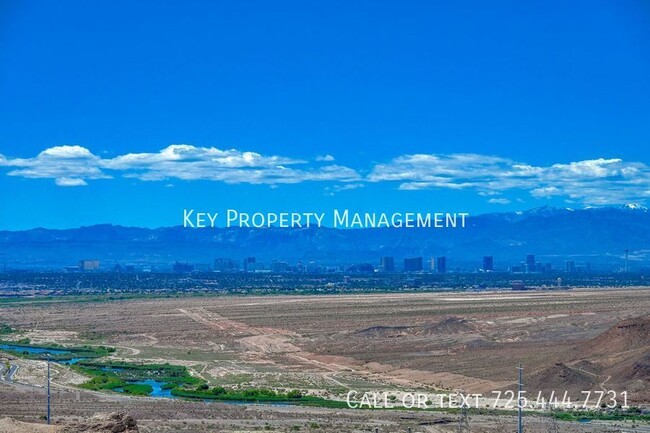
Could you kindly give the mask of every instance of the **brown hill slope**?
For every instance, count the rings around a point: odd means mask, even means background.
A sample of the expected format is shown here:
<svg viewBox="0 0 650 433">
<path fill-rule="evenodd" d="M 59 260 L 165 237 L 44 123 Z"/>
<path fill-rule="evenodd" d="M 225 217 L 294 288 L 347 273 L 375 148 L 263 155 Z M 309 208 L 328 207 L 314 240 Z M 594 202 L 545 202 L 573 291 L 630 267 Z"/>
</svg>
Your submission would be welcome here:
<svg viewBox="0 0 650 433">
<path fill-rule="evenodd" d="M 589 341 L 584 345 L 580 354 L 580 358 L 585 358 L 617 356 L 633 351 L 641 351 L 650 349 L 650 315 L 638 317 L 625 320 L 618 323 L 602 334 Z"/>
<path fill-rule="evenodd" d="M 390 338 L 408 336 L 423 336 L 439 334 L 459 334 L 472 333 L 476 331 L 475 327 L 466 319 L 452 316 L 439 322 L 431 323 L 427 323 L 422 325 L 408 326 L 374 326 L 357 331 L 356 334 L 367 337 L 373 337 Z"/>
<path fill-rule="evenodd" d="M 524 379 L 526 389 L 529 394 L 535 394 L 539 391 L 546 393 L 554 392 L 561 398 L 565 391 L 571 396 L 575 398 L 581 395 L 582 390 L 591 390 L 598 389 L 598 380 L 596 376 L 571 367 L 563 363 L 557 363 L 553 365 L 536 372 Z"/>
<path fill-rule="evenodd" d="M 620 321 L 601 334 L 576 346 L 575 355 L 570 358 L 535 371 L 527 372 L 524 377 L 525 388 L 529 394 L 541 391 L 546 397 L 553 391 L 561 397 L 566 390 L 573 400 L 581 397 L 582 391 L 613 390 L 618 394 L 628 390 L 630 401 L 647 401 L 650 396 L 650 314 Z"/>
</svg>

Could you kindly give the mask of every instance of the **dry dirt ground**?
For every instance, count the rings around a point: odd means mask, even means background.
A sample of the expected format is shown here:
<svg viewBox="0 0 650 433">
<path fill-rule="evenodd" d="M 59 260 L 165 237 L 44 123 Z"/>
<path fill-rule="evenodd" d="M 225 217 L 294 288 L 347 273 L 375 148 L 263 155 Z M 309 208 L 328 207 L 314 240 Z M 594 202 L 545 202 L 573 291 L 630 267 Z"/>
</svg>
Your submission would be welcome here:
<svg viewBox="0 0 650 433">
<path fill-rule="evenodd" d="M 577 290 L 552 292 L 512 292 L 339 295 L 330 296 L 198 297 L 4 307 L 0 309 L 0 321 L 8 323 L 34 342 L 109 344 L 119 349 L 114 357 L 134 361 L 180 363 L 212 384 L 297 388 L 333 398 L 344 396 L 348 390 L 394 392 L 456 390 L 490 395 L 492 391 L 514 389 L 517 363 L 523 363 L 529 392 L 555 390 L 579 395 L 581 390 L 606 390 L 627 391 L 633 404 L 648 404 L 650 373 L 650 288 Z M 448 431 L 458 428 L 447 416 L 395 411 L 332 410 L 273 406 L 240 406 L 125 397 L 80 391 L 73 388 L 82 378 L 63 367 L 55 367 L 54 381 L 60 398 L 55 404 L 62 419 L 90 416 L 94 413 L 128 409 L 138 420 L 142 431 L 254 431 L 258 429 L 333 431 L 374 431 L 374 425 L 388 431 Z M 42 414 L 41 388 L 0 383 L 0 414 L 32 420 Z M 481 416 L 472 420 L 473 431 L 512 431 L 513 418 Z M 13 379 L 26 384 L 42 385 L 43 371 L 38 362 L 19 361 L 23 364 Z M 572 424 L 560 422 L 560 430 L 593 431 L 621 429 L 607 423 Z M 531 428 L 549 431 L 548 420 L 530 418 Z M 444 421 L 427 424 L 429 419 Z"/>
<path fill-rule="evenodd" d="M 59 389 L 53 392 L 53 408 L 55 428 L 47 429 L 39 425 L 37 429 L 32 428 L 44 411 L 44 396 L 42 390 L 12 387 L 0 384 L 0 400 L 8 403 L 2 405 L 2 411 L 10 412 L 12 417 L 30 424 L 18 430 L 14 421 L 1 421 L 5 414 L 0 414 L 0 433 L 60 432 L 60 426 L 84 422 L 98 412 L 107 413 L 117 411 L 129 412 L 137 421 L 140 431 L 146 433 L 171 432 L 191 432 L 198 433 L 213 432 L 248 433 L 264 431 L 285 432 L 303 432 L 354 433 L 371 432 L 390 433 L 407 433 L 410 427 L 412 433 L 452 433 L 458 431 L 458 417 L 454 415 L 427 412 L 336 410 L 296 407 L 276 407 L 261 405 L 240 406 L 217 403 L 208 404 L 164 399 L 130 398 L 118 399 L 96 394 Z M 623 432 L 646 433 L 650 430 L 648 425 L 638 425 L 631 422 L 554 422 L 548 418 L 529 416 L 525 418 L 525 432 L 580 433 L 587 432 L 604 433 Z M 511 416 L 476 416 L 469 417 L 470 431 L 480 433 L 510 433 L 516 431 L 516 418 Z"/>
</svg>

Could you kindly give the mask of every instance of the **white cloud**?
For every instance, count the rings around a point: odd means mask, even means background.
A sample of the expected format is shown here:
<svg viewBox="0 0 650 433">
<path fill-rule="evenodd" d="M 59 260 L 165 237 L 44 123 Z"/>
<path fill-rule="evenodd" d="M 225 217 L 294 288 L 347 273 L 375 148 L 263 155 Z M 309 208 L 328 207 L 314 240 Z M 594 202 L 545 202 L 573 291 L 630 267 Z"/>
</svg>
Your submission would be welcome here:
<svg viewBox="0 0 650 433">
<path fill-rule="evenodd" d="M 46 149 L 33 158 L 7 158 L 0 155 L 0 165 L 12 168 L 8 175 L 32 178 L 52 178 L 59 186 L 77 186 L 86 184 L 85 180 L 111 178 L 113 174 L 120 174 L 125 177 L 136 178 L 145 181 L 160 181 L 174 179 L 190 181 L 195 180 L 219 181 L 229 183 L 274 184 L 286 184 L 307 181 L 336 181 L 347 182 L 360 180 L 359 174 L 351 168 L 332 164 L 316 167 L 303 160 L 275 155 L 268 156 L 253 152 L 234 149 L 223 150 L 212 147 L 199 147 L 181 144 L 168 146 L 158 152 L 148 153 L 130 153 L 111 158 L 102 158 L 93 154 L 87 149 L 80 146 L 59 146 Z"/>
<path fill-rule="evenodd" d="M 548 187 L 544 187 L 536 188 L 531 191 L 531 195 L 532 195 L 536 197 L 548 197 L 560 195 L 562 194 L 562 191 L 558 188 L 554 186 L 546 186 Z"/>
<path fill-rule="evenodd" d="M 14 168 L 6 174 L 13 176 L 17 176 L 29 178 L 49 178 L 54 179 L 58 186 L 77 186 L 85 184 L 84 179 L 104 179 L 112 177 L 100 169 L 100 158 L 81 146 L 69 146 L 65 145 L 48 148 L 32 158 L 9 158 L 5 157 L 0 161 L 1 165 Z"/>
<path fill-rule="evenodd" d="M 243 152 L 235 149 L 223 150 L 212 147 L 208 148 L 182 144 L 180 145 L 171 145 L 155 153 L 132 153 L 119 156 L 112 159 L 104 160 L 105 167 L 120 170 L 140 169 L 145 170 L 158 170 L 181 165 L 199 167 L 231 168 L 254 167 L 273 167 L 281 165 L 304 164 L 302 160 L 277 156 L 264 156 L 258 153 L 247 151 Z"/>
<path fill-rule="evenodd" d="M 309 182 L 336 182 L 328 191 L 335 192 L 360 188 L 367 182 L 381 182 L 396 183 L 399 190 L 420 190 L 443 189 L 471 191 L 488 198 L 490 203 L 504 204 L 510 198 L 503 198 L 506 192 L 526 192 L 535 198 L 561 197 L 568 202 L 580 202 L 587 205 L 602 205 L 629 202 L 644 202 L 650 198 L 650 166 L 640 162 L 630 162 L 617 158 L 603 158 L 539 166 L 498 156 L 475 154 L 413 154 L 399 156 L 388 162 L 373 164 L 367 176 L 362 177 L 356 169 L 333 163 L 332 155 L 320 155 L 315 162 L 281 155 L 264 155 L 256 152 L 178 144 L 174 144 L 155 152 L 122 154 L 112 158 L 97 156 L 84 147 L 67 145 L 48 148 L 31 158 L 15 158 L 0 154 L 0 167 L 7 167 L 7 175 L 20 177 L 53 179 L 58 186 L 84 186 L 91 180 L 124 177 L 148 181 L 162 181 L 167 185 L 176 180 L 192 181 L 199 180 L 237 184 L 241 183 L 275 185 Z"/>
<path fill-rule="evenodd" d="M 537 166 L 505 158 L 478 154 L 463 154 L 435 155 L 416 154 L 400 156 L 387 163 L 375 165 L 367 178 L 370 182 L 383 182 L 390 181 L 399 182 L 399 190 L 451 189 L 474 191 L 483 196 L 498 195 L 506 191 L 526 191 L 534 197 L 562 196 L 568 201 L 579 201 L 585 204 L 601 205 L 643 200 L 650 196 L 650 167 L 641 162 L 627 162 L 620 159 L 597 159 L 555 164 L 548 166 Z"/>
<path fill-rule="evenodd" d="M 600 177 L 615 176 L 621 174 L 623 167 L 621 166 L 622 160 L 620 159 L 605 159 L 601 158 L 596 160 L 589 160 L 574 162 L 567 164 L 555 164 L 550 167 L 550 171 L 554 174 L 561 175 L 575 175 L 583 177 Z M 633 167 L 628 167 L 627 170 L 632 169 L 631 174 L 633 171 Z"/>
<path fill-rule="evenodd" d="M 55 181 L 56 185 L 61 186 L 65 186 L 69 187 L 76 186 L 86 186 L 87 184 L 83 179 L 75 178 L 70 178 L 62 177 L 60 178 L 56 178 Z"/>
<path fill-rule="evenodd" d="M 44 157 L 60 158 L 69 159 L 79 158 L 84 159 L 92 159 L 96 158 L 89 150 L 83 147 L 76 145 L 66 145 L 64 146 L 58 146 L 46 149 L 39 154 L 39 156 Z"/>
<path fill-rule="evenodd" d="M 302 160 L 278 156 L 266 156 L 253 152 L 243 152 L 235 149 L 223 150 L 212 147 L 208 148 L 188 145 L 172 145 L 156 153 L 134 153 L 122 155 L 112 159 L 103 161 L 103 166 L 110 169 L 124 171 L 126 176 L 148 181 L 154 181 L 174 178 L 188 181 L 195 180 L 205 180 L 220 181 L 228 183 L 294 183 L 304 180 L 310 180 L 318 175 L 318 170 L 311 172 L 307 170 L 288 168 L 287 166 L 303 166 L 307 163 Z"/>
<path fill-rule="evenodd" d="M 488 200 L 488 203 L 495 204 L 500 204 L 505 205 L 511 203 L 511 202 L 509 199 L 505 198 L 492 198 Z"/>
</svg>

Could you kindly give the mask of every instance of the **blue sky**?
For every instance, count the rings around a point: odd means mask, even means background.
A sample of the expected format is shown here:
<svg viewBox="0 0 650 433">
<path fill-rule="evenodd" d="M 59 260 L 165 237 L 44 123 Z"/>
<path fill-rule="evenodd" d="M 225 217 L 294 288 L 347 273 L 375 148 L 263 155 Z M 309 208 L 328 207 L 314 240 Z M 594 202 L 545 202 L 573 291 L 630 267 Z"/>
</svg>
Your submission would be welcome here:
<svg viewBox="0 0 650 433">
<path fill-rule="evenodd" d="M 650 5 L 646 1 L 504 2 L 366 2 L 84 1 L 35 2 L 0 0 L 0 187 L 5 194 L 0 209 L 0 228 L 69 227 L 106 222 L 150 227 L 180 224 L 183 207 L 216 210 L 232 207 L 248 210 L 324 210 L 347 207 L 362 211 L 427 210 L 486 212 L 517 210 L 546 205 L 577 207 L 650 201 Z"/>
</svg>

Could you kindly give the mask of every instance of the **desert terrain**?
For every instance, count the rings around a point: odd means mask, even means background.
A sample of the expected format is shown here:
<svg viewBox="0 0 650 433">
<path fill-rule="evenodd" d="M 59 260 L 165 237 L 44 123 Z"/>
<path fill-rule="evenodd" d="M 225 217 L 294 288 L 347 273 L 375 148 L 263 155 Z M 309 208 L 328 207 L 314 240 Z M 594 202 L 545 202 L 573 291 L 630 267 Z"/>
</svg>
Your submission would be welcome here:
<svg viewBox="0 0 650 433">
<path fill-rule="evenodd" d="M 585 391 L 625 391 L 630 405 L 647 407 L 650 400 L 650 288 L 586 289 L 565 291 L 400 293 L 319 296 L 204 296 L 101 302 L 56 302 L 39 305 L 21 304 L 0 307 L 0 321 L 18 330 L 11 338 L 29 338 L 32 343 L 71 345 L 79 344 L 106 345 L 117 348 L 111 359 L 142 363 L 167 363 L 186 366 L 191 373 L 212 385 L 247 388 L 299 389 L 313 395 L 342 400 L 351 389 L 361 392 L 388 392 L 398 396 L 411 392 L 444 393 L 457 392 L 482 394 L 481 406 L 489 407 L 496 392 L 516 390 L 517 364 L 523 364 L 525 389 L 531 395 L 566 392 L 576 400 Z M 458 414 L 438 411 L 335 409 L 278 405 L 209 403 L 150 397 L 128 397 L 111 391 L 101 392 L 78 389 L 85 377 L 64 365 L 53 364 L 53 418 L 60 423 L 79 421 L 100 412 L 126 411 L 139 421 L 140 431 L 311 431 L 354 432 L 368 431 L 395 432 L 402 431 L 441 432 L 458 430 Z M 0 416 L 31 422 L 42 422 L 44 406 L 45 362 L 13 358 L 8 361 L 18 367 L 11 381 L 0 381 Z M 648 425 L 608 421 L 584 423 L 552 421 L 540 410 L 527 412 L 526 425 L 530 431 L 649 431 Z M 475 414 L 470 417 L 471 431 L 515 431 L 516 420 L 510 413 L 498 415 Z M 9 359 L 0 352 L 3 363 Z"/>
</svg>

